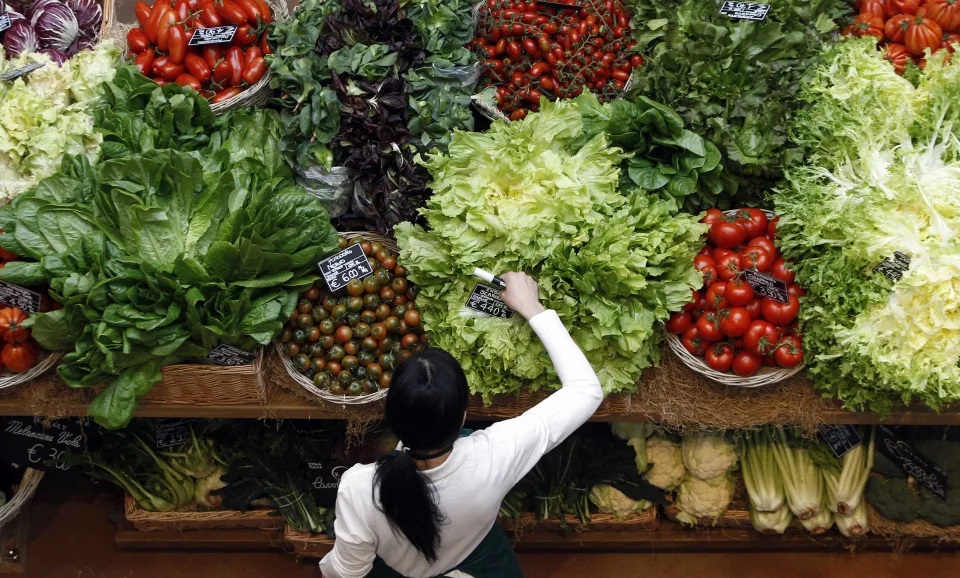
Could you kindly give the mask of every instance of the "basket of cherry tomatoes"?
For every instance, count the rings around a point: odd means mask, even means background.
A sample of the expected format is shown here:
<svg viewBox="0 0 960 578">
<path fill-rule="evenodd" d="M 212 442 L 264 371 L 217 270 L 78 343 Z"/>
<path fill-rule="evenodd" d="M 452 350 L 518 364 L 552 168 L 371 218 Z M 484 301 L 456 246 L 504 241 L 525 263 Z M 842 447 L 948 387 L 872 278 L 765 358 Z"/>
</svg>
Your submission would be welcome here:
<svg viewBox="0 0 960 578">
<path fill-rule="evenodd" d="M 954 0 L 857 0 L 852 4 L 858 13 L 852 24 L 843 29 L 843 34 L 859 37 L 872 36 L 886 47 L 884 58 L 890 62 L 899 74 L 903 74 L 912 61 L 922 69 L 926 64 L 925 55 L 928 49 L 932 54 L 944 49 L 952 54 L 960 44 L 960 4 Z"/>
<path fill-rule="evenodd" d="M 692 301 L 681 311 L 673 314 L 666 324 L 667 342 L 671 350 L 691 369 L 721 384 L 743 387 L 758 387 L 779 382 L 797 373 L 803 367 L 804 355 L 801 336 L 796 321 L 804 291 L 795 281 L 795 276 L 775 245 L 777 219 L 769 212 L 753 208 L 722 211 L 710 209 L 702 221 L 709 225 L 708 242 L 695 258 L 695 267 L 703 274 L 704 286 L 694 293 Z M 755 287 L 747 279 L 757 282 L 760 273 L 769 283 L 786 289 L 785 302 L 783 292 L 777 298 L 762 295 L 761 282 Z"/>
<path fill-rule="evenodd" d="M 269 68 L 265 57 L 273 52 L 267 40 L 268 27 L 276 19 L 286 19 L 288 15 L 286 3 L 278 0 L 158 0 L 151 6 L 142 0 L 134 4 L 138 25 L 127 32 L 126 39 L 128 51 L 140 72 L 162 85 L 171 82 L 192 88 L 210 100 L 213 112 L 218 114 L 239 106 L 258 106 L 265 103 L 269 94 Z M 227 41 L 217 43 L 190 45 L 198 30 L 215 28 L 232 25 L 237 28 Z"/>
<path fill-rule="evenodd" d="M 630 17 L 623 0 L 557 0 L 548 2 L 532 0 L 486 0 L 479 6 L 477 35 L 468 45 L 479 57 L 483 65 L 482 87 L 495 87 L 497 104 L 496 108 L 477 100 L 479 110 L 492 119 L 519 120 L 538 110 L 541 99 L 573 98 L 585 91 L 592 91 L 603 101 L 619 98 L 628 88 L 633 71 L 645 63 L 631 38 Z"/>
<path fill-rule="evenodd" d="M 391 239 L 372 233 L 343 233 L 339 241 L 341 250 L 359 243 L 373 270 L 373 274 L 352 280 L 342 289 L 331 293 L 323 278 L 301 294 L 296 310 L 286 325 L 277 343 L 286 371 L 308 394 L 326 401 L 349 405 L 370 403 L 386 396 L 395 367 L 426 346 L 429 339 L 422 326 L 421 315 L 416 305 L 416 288 L 408 283 L 406 270 L 397 260 L 398 248 Z"/>
</svg>

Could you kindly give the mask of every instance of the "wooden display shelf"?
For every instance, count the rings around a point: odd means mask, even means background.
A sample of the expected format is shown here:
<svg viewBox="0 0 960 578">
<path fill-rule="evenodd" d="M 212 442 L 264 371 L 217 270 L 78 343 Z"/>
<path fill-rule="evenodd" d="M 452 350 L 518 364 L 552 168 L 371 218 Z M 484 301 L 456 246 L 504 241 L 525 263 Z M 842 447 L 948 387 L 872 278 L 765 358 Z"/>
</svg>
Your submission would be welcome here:
<svg viewBox="0 0 960 578">
<path fill-rule="evenodd" d="M 29 525 L 29 506 L 17 518 L 0 528 L 0 574 L 21 574 L 26 572 L 27 545 Z"/>
<path fill-rule="evenodd" d="M 133 551 L 193 551 L 197 552 L 228 551 L 250 552 L 255 551 L 281 551 L 285 549 L 282 529 L 268 530 L 234 530 L 138 531 L 126 520 L 120 520 L 114 540 L 117 549 Z"/>
</svg>

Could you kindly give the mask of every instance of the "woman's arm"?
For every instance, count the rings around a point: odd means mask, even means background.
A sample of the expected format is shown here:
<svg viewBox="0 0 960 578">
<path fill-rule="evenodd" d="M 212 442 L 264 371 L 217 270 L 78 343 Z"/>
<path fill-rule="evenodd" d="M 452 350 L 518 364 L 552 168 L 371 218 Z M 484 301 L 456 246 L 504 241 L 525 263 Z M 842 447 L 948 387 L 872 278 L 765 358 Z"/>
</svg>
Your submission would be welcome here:
<svg viewBox="0 0 960 578">
<path fill-rule="evenodd" d="M 321 561 L 319 565 L 323 578 L 362 578 L 368 574 L 375 560 L 377 544 L 376 537 L 362 514 L 368 507 L 372 507 L 372 494 L 363 490 L 348 470 L 341 478 L 336 505 L 336 519 L 334 525 L 336 539 L 333 549 Z"/>
<path fill-rule="evenodd" d="M 483 432 L 492 439 L 491 450 L 495 464 L 492 469 L 502 475 L 498 475 L 505 492 L 524 476 L 544 454 L 557 446 L 590 418 L 602 402 L 603 395 L 599 379 L 583 353 L 573 340 L 555 312 L 546 310 L 540 305 L 535 281 L 523 273 L 506 273 L 502 277 L 508 287 L 503 293 L 504 302 L 529 321 L 531 327 L 541 340 L 550 357 L 561 383 L 561 389 L 517 418 L 496 423 Z"/>
</svg>

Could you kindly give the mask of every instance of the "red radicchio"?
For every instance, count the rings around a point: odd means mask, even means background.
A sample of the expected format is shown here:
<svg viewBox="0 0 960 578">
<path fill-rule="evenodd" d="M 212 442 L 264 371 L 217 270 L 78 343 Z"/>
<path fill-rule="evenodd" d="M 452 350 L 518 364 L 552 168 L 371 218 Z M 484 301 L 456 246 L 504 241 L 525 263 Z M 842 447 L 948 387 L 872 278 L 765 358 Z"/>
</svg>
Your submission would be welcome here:
<svg viewBox="0 0 960 578">
<path fill-rule="evenodd" d="M 34 21 L 34 25 L 40 45 L 44 48 L 51 48 L 62 51 L 67 51 L 79 34 L 79 28 L 77 20 L 72 10 L 63 4 L 53 3 L 44 6 Z"/>
<path fill-rule="evenodd" d="M 92 37 L 97 37 L 102 23 L 102 7 L 94 0 L 64 0 L 65 5 L 72 10 L 77 20 L 82 35 Z"/>
<path fill-rule="evenodd" d="M 34 25 L 39 16 L 45 8 L 46 6 L 54 4 L 59 4 L 58 0 L 36 0 L 28 6 L 24 14 L 30 21 L 31 25 Z"/>
<path fill-rule="evenodd" d="M 5 31 L 3 37 L 3 44 L 10 58 L 17 58 L 21 53 L 34 52 L 38 49 L 38 38 L 36 32 L 25 19 L 18 19 L 12 23 L 10 28 Z"/>
<path fill-rule="evenodd" d="M 52 60 L 58 64 L 62 66 L 69 58 L 67 54 L 62 51 L 55 49 L 43 49 L 39 51 L 39 52 L 48 56 Z"/>
</svg>

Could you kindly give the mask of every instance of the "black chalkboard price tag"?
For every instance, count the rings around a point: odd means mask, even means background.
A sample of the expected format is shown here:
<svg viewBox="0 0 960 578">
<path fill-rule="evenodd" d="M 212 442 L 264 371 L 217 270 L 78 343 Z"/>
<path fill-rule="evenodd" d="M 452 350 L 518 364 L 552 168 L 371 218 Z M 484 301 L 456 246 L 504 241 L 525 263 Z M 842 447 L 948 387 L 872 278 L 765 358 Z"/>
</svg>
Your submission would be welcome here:
<svg viewBox="0 0 960 578">
<path fill-rule="evenodd" d="M 155 422 L 155 432 L 156 448 L 162 449 L 180 446 L 186 443 L 189 435 L 189 424 L 185 420 L 178 418 L 171 418 L 167 419 L 162 419 Z"/>
<path fill-rule="evenodd" d="M 318 263 L 321 274 L 331 292 L 335 292 L 345 287 L 352 279 L 362 279 L 373 274 L 374 271 L 369 262 L 359 242 Z"/>
<path fill-rule="evenodd" d="M 837 458 L 841 458 L 850 451 L 863 443 L 863 439 L 856 427 L 849 425 L 822 425 L 819 429 L 822 438 Z"/>
<path fill-rule="evenodd" d="M 744 279 L 754 290 L 759 295 L 770 298 L 782 303 L 789 303 L 789 294 L 786 282 L 769 275 L 760 272 L 755 269 L 744 269 Z"/>
<path fill-rule="evenodd" d="M 948 474 L 944 469 L 919 453 L 908 443 L 899 437 L 888 426 L 880 425 L 877 429 L 877 448 L 901 468 L 906 474 L 915 478 L 918 482 L 940 498 L 946 500 L 948 484 Z"/>
<path fill-rule="evenodd" d="M 221 366 L 239 366 L 252 364 L 256 358 L 257 355 L 227 344 L 219 344 L 210 351 L 210 353 L 205 358 Z"/>
<path fill-rule="evenodd" d="M 312 478 L 310 483 L 312 490 L 312 494 L 318 507 L 331 508 L 335 506 L 340 480 L 343 474 L 349 467 L 334 461 L 324 463 L 316 462 L 309 462 L 308 465 L 309 472 Z"/>
<path fill-rule="evenodd" d="M 6 30 L 11 27 L 11 22 L 10 18 L 8 14 L 2 14 L 0 17 L 0 32 L 4 32 Z"/>
<path fill-rule="evenodd" d="M 768 15 L 771 5 L 751 2 L 741 2 L 726 0 L 720 8 L 720 14 L 728 17 L 732 19 L 758 21 L 763 21 Z"/>
<path fill-rule="evenodd" d="M 239 27 L 232 25 L 209 28 L 203 28 L 195 30 L 188 43 L 189 46 L 199 46 L 228 43 L 232 41 Z"/>
<path fill-rule="evenodd" d="M 499 289 L 482 283 L 478 283 L 467 300 L 466 307 L 493 317 L 497 317 L 508 319 L 513 317 L 515 312 L 506 305 L 500 297 Z"/>
<path fill-rule="evenodd" d="M 16 307 L 28 313 L 34 313 L 39 312 L 42 298 L 41 294 L 19 286 L 2 281 L 0 281 L 0 303 L 10 307 Z"/>
<path fill-rule="evenodd" d="M 72 418 L 51 421 L 47 423 L 41 417 L 11 417 L 0 419 L 0 458 L 22 467 L 30 467 L 46 471 L 70 469 L 60 460 L 64 453 L 78 453 L 86 451 L 87 446 L 86 429 L 86 419 Z"/>
<path fill-rule="evenodd" d="M 911 259 L 906 255 L 898 251 L 891 257 L 886 258 L 872 270 L 876 273 L 880 273 L 891 281 L 896 282 L 900 280 L 905 272 L 909 270 Z"/>
<path fill-rule="evenodd" d="M 0 81 L 12 81 L 44 66 L 44 63 L 40 62 L 36 62 L 28 65 L 5 72 L 0 75 Z"/>
</svg>

